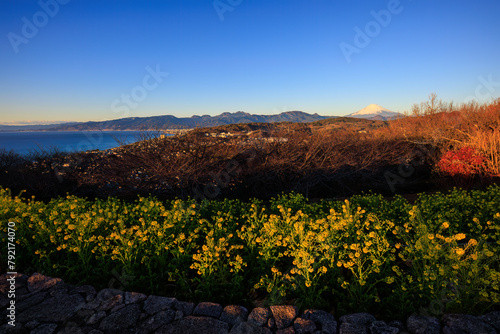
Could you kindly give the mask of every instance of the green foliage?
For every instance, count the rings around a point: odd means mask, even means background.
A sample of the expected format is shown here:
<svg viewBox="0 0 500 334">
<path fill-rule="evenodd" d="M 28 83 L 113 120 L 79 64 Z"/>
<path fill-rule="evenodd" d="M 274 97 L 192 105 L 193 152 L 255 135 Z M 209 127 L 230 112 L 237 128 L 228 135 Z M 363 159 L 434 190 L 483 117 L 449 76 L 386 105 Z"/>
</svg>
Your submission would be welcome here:
<svg viewBox="0 0 500 334">
<path fill-rule="evenodd" d="M 163 202 L 151 197 L 125 202 L 115 198 L 88 200 L 72 196 L 54 199 L 47 203 L 13 196 L 8 189 L 0 189 L 0 232 L 7 233 L 7 221 L 16 222 L 16 264 L 19 271 L 38 271 L 73 282 L 173 296 L 181 299 L 268 305 L 293 301 L 302 308 L 335 308 L 337 313 L 368 311 L 381 316 L 400 318 L 414 312 L 437 315 L 447 312 L 483 313 L 500 304 L 500 187 L 492 186 L 484 191 L 469 191 L 455 190 L 447 194 L 421 194 L 414 206 L 398 195 L 390 201 L 375 193 L 355 196 L 348 200 L 311 203 L 301 195 L 293 193 L 279 196 L 266 204 L 259 200 L 244 202 L 233 200 L 196 202 L 179 200 Z M 6 261 L 2 258 L 2 272 Z"/>
</svg>

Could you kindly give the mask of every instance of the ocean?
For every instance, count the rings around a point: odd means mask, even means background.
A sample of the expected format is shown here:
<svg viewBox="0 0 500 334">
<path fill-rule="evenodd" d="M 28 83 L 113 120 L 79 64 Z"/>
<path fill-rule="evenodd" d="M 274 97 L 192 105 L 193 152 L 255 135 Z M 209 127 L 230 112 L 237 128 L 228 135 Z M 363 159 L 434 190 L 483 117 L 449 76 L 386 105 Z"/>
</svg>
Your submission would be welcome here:
<svg viewBox="0 0 500 334">
<path fill-rule="evenodd" d="M 73 152 L 93 150 L 97 149 L 104 150 L 120 146 L 120 143 L 130 144 L 136 141 L 140 140 L 140 136 L 146 133 L 143 131 L 34 131 L 26 132 L 0 132 L 0 150 L 5 149 L 8 151 L 12 150 L 17 153 L 22 155 L 26 155 L 37 151 L 54 149 L 55 148 L 65 152 Z"/>
</svg>

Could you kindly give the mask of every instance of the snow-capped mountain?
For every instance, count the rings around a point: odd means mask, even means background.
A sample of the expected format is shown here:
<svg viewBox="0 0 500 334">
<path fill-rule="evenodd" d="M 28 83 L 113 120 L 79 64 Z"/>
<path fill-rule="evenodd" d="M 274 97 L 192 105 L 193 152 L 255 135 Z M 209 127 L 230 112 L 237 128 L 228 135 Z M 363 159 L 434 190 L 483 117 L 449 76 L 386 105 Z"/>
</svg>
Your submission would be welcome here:
<svg viewBox="0 0 500 334">
<path fill-rule="evenodd" d="M 346 117 L 350 117 L 367 119 L 376 120 L 390 120 L 404 116 L 400 113 L 391 111 L 380 106 L 376 104 L 371 104 L 366 107 L 352 114 L 346 115 Z"/>
</svg>

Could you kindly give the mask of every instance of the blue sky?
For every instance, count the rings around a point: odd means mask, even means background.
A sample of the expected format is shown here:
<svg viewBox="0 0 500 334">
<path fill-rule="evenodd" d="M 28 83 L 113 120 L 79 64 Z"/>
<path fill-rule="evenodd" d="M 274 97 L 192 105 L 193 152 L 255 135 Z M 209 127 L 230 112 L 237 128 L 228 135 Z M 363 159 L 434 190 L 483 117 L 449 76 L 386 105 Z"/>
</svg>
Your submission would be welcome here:
<svg viewBox="0 0 500 334">
<path fill-rule="evenodd" d="M 258 114 L 273 114 L 292 109 L 324 115 L 343 115 L 354 112 L 374 102 L 388 109 L 402 112 L 423 101 L 433 92 L 446 101 L 462 102 L 473 97 L 485 101 L 500 96 L 500 39 L 500 1 L 442 0 L 403 0 L 377 1 L 339 0 L 140 0 L 134 1 L 88 0 L 0 0 L 0 123 L 40 120 L 55 121 L 86 121 L 171 114 L 179 117 L 240 111 Z"/>
</svg>

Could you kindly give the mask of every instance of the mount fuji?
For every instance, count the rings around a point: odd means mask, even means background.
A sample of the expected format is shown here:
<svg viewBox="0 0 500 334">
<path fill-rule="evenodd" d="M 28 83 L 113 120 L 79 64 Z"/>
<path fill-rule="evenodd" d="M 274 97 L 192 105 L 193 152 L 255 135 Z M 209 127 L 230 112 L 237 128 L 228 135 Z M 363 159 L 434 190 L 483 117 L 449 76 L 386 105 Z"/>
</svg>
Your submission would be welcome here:
<svg viewBox="0 0 500 334">
<path fill-rule="evenodd" d="M 354 113 L 345 116 L 347 117 L 360 118 L 374 120 L 389 120 L 404 117 L 404 115 L 400 113 L 391 111 L 380 106 L 376 104 L 371 104 L 366 107 Z"/>
</svg>

